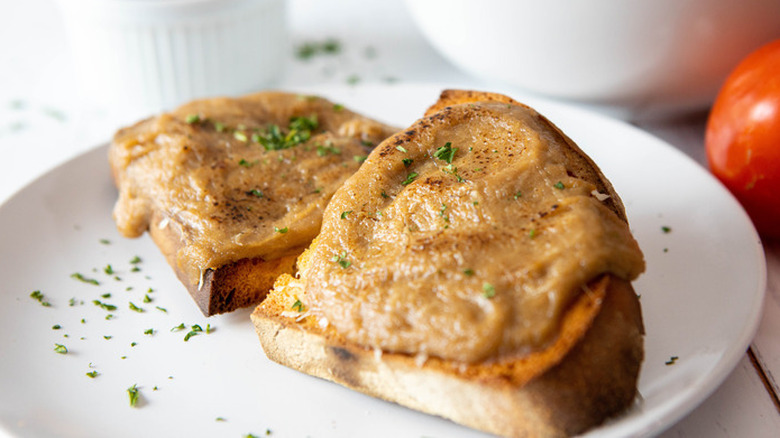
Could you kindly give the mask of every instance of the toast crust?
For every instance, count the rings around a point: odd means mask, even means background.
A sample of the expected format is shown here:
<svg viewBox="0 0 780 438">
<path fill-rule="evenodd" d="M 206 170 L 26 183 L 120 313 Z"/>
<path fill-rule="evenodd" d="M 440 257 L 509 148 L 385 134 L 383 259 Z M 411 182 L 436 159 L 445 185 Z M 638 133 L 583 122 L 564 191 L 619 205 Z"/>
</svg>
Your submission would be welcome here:
<svg viewBox="0 0 780 438">
<path fill-rule="evenodd" d="M 323 329 L 315 318 L 297 317 L 290 310 L 295 286 L 293 277 L 283 276 L 264 302 L 250 315 L 266 355 L 273 361 L 308 374 L 417 410 L 449 419 L 460 424 L 499 435 L 515 437 L 569 436 L 584 432 L 622 411 L 632 403 L 637 393 L 635 384 L 643 357 L 643 329 L 640 304 L 629 282 L 607 275 L 589 285 L 589 293 L 581 295 L 566 314 L 559 336 L 549 350 L 523 359 L 481 364 L 457 364 L 433 358 L 422 359 L 407 354 L 381 353 L 347 342 L 332 330 Z"/>
</svg>

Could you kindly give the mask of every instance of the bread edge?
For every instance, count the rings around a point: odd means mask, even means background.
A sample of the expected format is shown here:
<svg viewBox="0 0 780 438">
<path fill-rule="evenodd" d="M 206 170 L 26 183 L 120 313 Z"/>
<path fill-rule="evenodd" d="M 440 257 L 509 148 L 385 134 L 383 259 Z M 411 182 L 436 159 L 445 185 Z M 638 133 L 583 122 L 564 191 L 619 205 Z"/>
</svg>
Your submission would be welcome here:
<svg viewBox="0 0 780 438">
<path fill-rule="evenodd" d="M 558 363 L 527 383 L 518 385 L 499 376 L 474 378 L 464 377 L 454 367 L 447 370 L 430 360 L 423 363 L 416 358 L 404 354 L 380 353 L 326 335 L 323 331 L 296 323 L 289 318 L 265 313 L 259 307 L 250 315 L 267 358 L 283 365 L 311 375 L 340 384 L 348 388 L 430 414 L 440 416 L 469 427 L 504 436 L 567 436 L 581 433 L 626 410 L 633 402 L 637 393 L 636 384 L 644 355 L 642 315 L 638 299 L 630 283 L 612 276 L 607 276 L 606 289 L 600 310 L 581 340 Z"/>
</svg>

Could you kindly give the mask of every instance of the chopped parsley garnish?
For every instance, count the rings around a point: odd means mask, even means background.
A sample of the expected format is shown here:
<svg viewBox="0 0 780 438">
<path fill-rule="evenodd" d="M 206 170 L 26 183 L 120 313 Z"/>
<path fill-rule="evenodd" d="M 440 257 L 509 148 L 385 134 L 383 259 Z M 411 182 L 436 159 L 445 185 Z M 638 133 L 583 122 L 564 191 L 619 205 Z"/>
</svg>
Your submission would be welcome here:
<svg viewBox="0 0 780 438">
<path fill-rule="evenodd" d="M 223 422 L 228 421 L 223 417 L 216 417 L 215 421 L 219 422 Z"/>
<path fill-rule="evenodd" d="M 553 186 L 557 189 L 561 190 L 565 188 L 564 183 L 563 185 L 562 181 L 559 181 Z"/>
<path fill-rule="evenodd" d="M 92 372 L 87 372 L 86 375 L 87 376 L 91 378 L 95 378 L 100 374 L 96 371 L 90 371 Z"/>
<path fill-rule="evenodd" d="M 342 111 L 344 109 L 344 105 L 336 103 L 336 104 L 333 105 L 333 110 L 336 111 Z"/>
<path fill-rule="evenodd" d="M 346 251 L 343 251 L 339 254 L 335 255 L 331 259 L 331 261 L 337 263 L 342 269 L 346 269 L 347 268 L 351 265 L 350 261 L 346 260 L 347 255 Z"/>
<path fill-rule="evenodd" d="M 139 390 L 136 383 L 130 387 L 126 389 L 129 397 L 129 403 L 131 407 L 136 407 L 139 397 Z"/>
<path fill-rule="evenodd" d="M 100 284 L 97 280 L 90 278 L 85 277 L 85 276 L 80 273 L 75 273 L 71 274 L 71 278 L 73 278 L 83 282 L 95 285 L 99 285 Z"/>
<path fill-rule="evenodd" d="M 445 214 L 447 209 L 448 208 L 446 204 L 442 203 L 442 206 L 439 212 L 439 216 L 442 217 L 445 222 L 449 223 L 449 215 Z"/>
<path fill-rule="evenodd" d="M 249 195 L 256 196 L 254 197 L 262 198 L 264 197 L 264 193 L 261 191 L 257 189 L 252 189 L 252 190 L 245 192 Z"/>
<path fill-rule="evenodd" d="M 187 341 L 192 337 L 197 335 L 201 332 L 203 331 L 202 327 L 196 324 L 191 326 L 191 330 L 185 335 L 184 339 L 185 343 Z"/>
<path fill-rule="evenodd" d="M 494 286 L 492 284 L 485 282 L 482 287 L 483 291 L 483 296 L 487 298 L 492 298 L 496 295 L 496 291 Z"/>
<path fill-rule="evenodd" d="M 137 306 L 134 303 L 130 302 L 129 303 L 129 309 L 134 311 L 137 312 L 142 313 L 146 311 L 144 309 Z"/>
<path fill-rule="evenodd" d="M 168 312 L 167 309 L 164 308 L 159 306 L 155 306 L 156 308 L 157 309 L 163 312 L 163 313 L 167 313 Z"/>
<path fill-rule="evenodd" d="M 153 300 L 147 293 L 145 296 L 144 294 L 143 302 L 145 303 L 149 303 L 153 301 Z"/>
<path fill-rule="evenodd" d="M 389 194 L 388 196 L 387 193 L 383 190 L 380 194 L 382 197 L 386 199 L 389 198 Z"/>
<path fill-rule="evenodd" d="M 105 335 L 102 337 L 106 340 L 108 340 L 112 339 L 113 336 L 109 335 Z"/>
<path fill-rule="evenodd" d="M 370 141 L 366 140 L 361 140 L 361 144 L 366 147 L 374 147 L 374 143 Z"/>
<path fill-rule="evenodd" d="M 321 48 L 324 53 L 333 54 L 340 52 L 341 48 L 340 42 L 334 39 L 329 39 L 322 43 Z"/>
<path fill-rule="evenodd" d="M 408 174 L 406 179 L 402 182 L 402 185 L 407 185 L 413 182 L 414 180 L 418 175 L 416 172 L 412 172 Z"/>
<path fill-rule="evenodd" d="M 396 145 L 396 149 L 403 153 L 407 153 L 407 150 L 402 146 L 398 145 L 397 147 Z"/>
<path fill-rule="evenodd" d="M 248 168 L 249 168 L 259 163 L 259 160 L 256 160 L 252 162 L 247 161 L 247 160 L 242 158 L 239 162 L 238 164 L 241 166 Z"/>
<path fill-rule="evenodd" d="M 38 290 L 34 290 L 29 296 L 39 302 L 42 306 L 46 307 L 50 307 L 51 305 L 45 298 L 43 294 Z"/>
<path fill-rule="evenodd" d="M 456 177 L 456 180 L 460 183 L 464 182 L 464 180 L 457 172 L 457 167 L 453 166 L 452 164 L 448 164 L 448 165 L 442 168 L 441 170 L 446 173 L 449 173 Z"/>
<path fill-rule="evenodd" d="M 98 300 L 93 300 L 93 304 L 100 307 L 105 310 L 109 311 L 113 311 L 117 309 L 118 308 L 114 305 L 106 303 L 104 303 Z"/>
<path fill-rule="evenodd" d="M 314 44 L 310 43 L 306 43 L 298 47 L 296 52 L 296 56 L 300 59 L 309 59 L 317 53 L 317 48 Z"/>
<path fill-rule="evenodd" d="M 66 354 L 69 352 L 68 351 L 67 347 L 61 344 L 59 344 L 55 343 L 54 351 L 57 353 L 62 354 Z"/>
<path fill-rule="evenodd" d="M 185 121 L 188 124 L 192 124 L 199 123 L 201 120 L 199 115 L 197 114 L 191 114 L 186 116 Z"/>
<path fill-rule="evenodd" d="M 475 273 L 476 272 L 472 269 L 470 268 L 463 270 L 464 275 L 469 276 L 473 276 Z"/>
<path fill-rule="evenodd" d="M 667 226 L 662 226 L 661 229 L 663 233 L 667 234 L 671 232 L 672 231 L 671 227 Z"/>
<path fill-rule="evenodd" d="M 335 39 L 328 39 L 323 42 L 307 42 L 301 45 L 296 48 L 296 57 L 302 60 L 307 60 L 318 54 L 334 55 L 341 51 L 341 45 L 339 41 Z"/>
<path fill-rule="evenodd" d="M 144 332 L 145 335 L 153 335 L 154 333 L 154 329 L 150 328 L 148 330 L 147 328 Z"/>
<path fill-rule="evenodd" d="M 434 153 L 434 157 L 447 162 L 448 163 L 452 163 L 458 148 L 451 148 L 451 142 L 447 142 L 445 145 L 437 149 Z"/>
<path fill-rule="evenodd" d="M 288 232 L 288 227 L 280 228 L 274 226 L 274 231 L 281 234 L 284 234 Z"/>
<path fill-rule="evenodd" d="M 299 312 L 303 312 L 304 310 L 304 306 L 302 302 L 299 299 L 295 301 L 291 308 L 298 311 Z"/>
<path fill-rule="evenodd" d="M 354 74 L 353 74 L 348 77 L 347 77 L 346 81 L 348 85 L 355 85 L 359 83 L 360 82 L 360 78 L 358 75 Z"/>
<path fill-rule="evenodd" d="M 288 127 L 288 132 L 286 135 L 282 133 L 281 128 L 277 125 L 270 125 L 264 134 L 260 134 L 256 136 L 256 140 L 267 150 L 278 150 L 291 148 L 308 140 L 311 136 L 312 131 L 317 130 L 318 124 L 316 114 L 309 117 L 291 117 Z"/>
<path fill-rule="evenodd" d="M 61 325 L 57 324 L 53 325 L 52 328 L 53 330 L 57 330 L 61 329 Z"/>
<path fill-rule="evenodd" d="M 323 145 L 316 145 L 316 152 L 318 156 L 323 157 L 330 154 L 335 154 L 333 155 L 341 154 L 341 150 L 335 147 L 332 142 L 328 141 Z"/>
<path fill-rule="evenodd" d="M 111 243 L 109 239 L 108 239 L 103 238 L 99 240 L 100 243 L 105 245 L 109 245 Z"/>
<path fill-rule="evenodd" d="M 111 293 L 105 293 L 100 296 L 103 298 L 109 298 L 111 297 Z"/>
<path fill-rule="evenodd" d="M 415 160 L 408 158 L 403 158 L 402 161 L 405 167 L 409 167 L 413 162 Z"/>
<path fill-rule="evenodd" d="M 352 213 L 354 211 L 350 210 L 349 211 L 345 211 L 341 213 L 340 218 L 342 219 L 346 219 L 348 215 Z"/>
<path fill-rule="evenodd" d="M 181 324 L 177 326 L 172 328 L 171 331 L 171 332 L 175 331 L 179 331 L 185 329 L 186 327 L 184 323 L 181 323 Z"/>
<path fill-rule="evenodd" d="M 214 122 L 214 127 L 217 132 L 222 132 L 225 130 L 225 126 L 223 123 L 219 122 Z"/>
<path fill-rule="evenodd" d="M 516 200 L 522 196 L 522 195 L 521 191 L 519 191 L 512 197 Z"/>
<path fill-rule="evenodd" d="M 528 234 L 531 239 L 535 238 L 537 234 L 537 233 L 535 229 L 531 229 Z"/>
<path fill-rule="evenodd" d="M 363 163 L 368 157 L 367 155 L 354 155 L 353 158 L 353 160 L 359 163 Z"/>
</svg>

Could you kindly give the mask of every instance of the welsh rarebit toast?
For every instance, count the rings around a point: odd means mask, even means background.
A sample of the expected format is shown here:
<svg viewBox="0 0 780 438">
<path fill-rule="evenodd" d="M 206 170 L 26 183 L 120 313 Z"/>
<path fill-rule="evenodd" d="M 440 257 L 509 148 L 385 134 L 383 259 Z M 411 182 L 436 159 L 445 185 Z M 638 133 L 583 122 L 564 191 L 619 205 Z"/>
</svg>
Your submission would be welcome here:
<svg viewBox="0 0 780 438">
<path fill-rule="evenodd" d="M 629 230 L 621 200 L 593 162 L 555 126 L 532 109 L 501 95 L 462 91 L 444 91 L 439 102 L 411 127 L 383 141 L 334 195 L 324 213 L 322 231 L 298 260 L 298 277 L 282 275 L 251 317 L 266 355 L 278 363 L 399 404 L 498 435 L 528 437 L 577 435 L 626 410 L 634 401 L 643 353 L 643 328 L 639 301 L 630 284 L 644 269 L 643 255 Z"/>
<path fill-rule="evenodd" d="M 168 113 L 142 121 L 117 133 L 109 149 L 109 162 L 120 194 L 113 212 L 119 232 L 128 237 L 137 237 L 147 230 L 205 315 L 217 314 L 256 304 L 264 297 L 279 274 L 292 272 L 296 258 L 319 232 L 323 209 L 334 192 L 359 166 L 373 147 L 396 130 L 321 98 L 276 92 L 264 92 L 240 98 L 218 98 L 192 102 Z"/>
</svg>

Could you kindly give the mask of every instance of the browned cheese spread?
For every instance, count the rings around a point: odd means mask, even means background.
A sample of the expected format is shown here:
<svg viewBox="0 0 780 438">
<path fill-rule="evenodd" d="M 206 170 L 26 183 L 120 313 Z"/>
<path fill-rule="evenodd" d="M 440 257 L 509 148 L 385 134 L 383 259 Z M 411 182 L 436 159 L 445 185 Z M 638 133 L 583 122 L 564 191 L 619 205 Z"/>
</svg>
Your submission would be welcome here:
<svg viewBox="0 0 780 438">
<path fill-rule="evenodd" d="M 191 284 L 199 284 L 206 269 L 219 267 L 236 260 L 253 257 L 270 259 L 286 255 L 307 245 L 320 230 L 322 210 L 334 192 L 359 167 L 372 147 L 394 132 L 389 127 L 360 116 L 325 99 L 274 92 L 265 92 L 241 98 L 219 98 L 193 102 L 169 113 L 145 120 L 118 133 L 110 149 L 110 160 L 119 191 L 119 198 L 114 209 L 114 217 L 120 232 L 127 237 L 136 237 L 151 227 L 178 227 L 182 242 L 175 259 Z M 151 224 L 152 216 L 160 220 Z"/>
<path fill-rule="evenodd" d="M 620 200 L 592 162 L 545 119 L 529 108 L 499 102 L 455 105 L 417 122 L 408 131 L 389 138 L 373 151 L 362 168 L 345 183 L 326 208 L 322 231 L 301 263 L 301 280 L 306 282 L 298 298 L 307 311 L 349 341 L 381 351 L 430 356 L 468 363 L 525 354 L 543 348 L 555 333 L 562 314 L 577 294 L 587 293 L 586 283 L 608 272 L 631 281 L 644 270 L 643 256 L 626 223 Z"/>
</svg>

